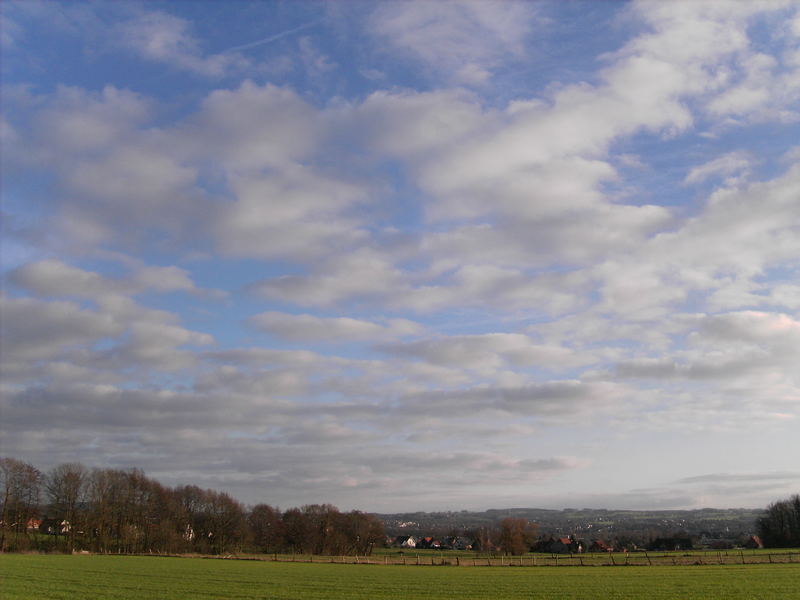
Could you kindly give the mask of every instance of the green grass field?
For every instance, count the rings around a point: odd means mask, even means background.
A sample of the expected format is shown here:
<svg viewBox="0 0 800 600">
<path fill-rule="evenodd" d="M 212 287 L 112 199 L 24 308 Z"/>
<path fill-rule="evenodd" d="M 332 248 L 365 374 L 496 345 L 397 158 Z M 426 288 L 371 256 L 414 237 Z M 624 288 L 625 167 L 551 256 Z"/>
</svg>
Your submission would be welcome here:
<svg viewBox="0 0 800 600">
<path fill-rule="evenodd" d="M 732 599 L 775 600 L 800 599 L 800 564 L 652 567 L 541 567 L 534 568 L 466 567 L 407 567 L 397 566 L 318 564 L 127 556 L 1 555 L 0 560 L 0 596 L 4 600 L 51 600 L 98 599 L 133 600 L 160 599 L 273 599 L 277 600 L 352 599 L 373 600 L 426 597 L 449 599 L 597 599 L 611 600 L 648 599 Z"/>
</svg>

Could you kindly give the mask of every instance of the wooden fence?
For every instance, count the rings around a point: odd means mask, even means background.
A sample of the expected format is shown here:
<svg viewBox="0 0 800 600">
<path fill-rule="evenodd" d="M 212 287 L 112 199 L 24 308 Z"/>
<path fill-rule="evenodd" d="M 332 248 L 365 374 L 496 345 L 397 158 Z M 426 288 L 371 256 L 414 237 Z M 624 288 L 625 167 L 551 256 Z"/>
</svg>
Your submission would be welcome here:
<svg viewBox="0 0 800 600">
<path fill-rule="evenodd" d="M 682 553 L 678 552 L 662 553 L 639 552 L 633 553 L 583 554 L 562 555 L 556 554 L 540 554 L 515 557 L 509 556 L 449 556 L 445 553 L 434 555 L 428 554 L 420 555 L 408 554 L 404 555 L 342 556 L 288 555 L 281 554 L 252 556 L 247 559 L 284 562 L 424 566 L 536 567 L 643 566 L 733 565 L 800 563 L 800 552 L 766 552 L 723 551 L 713 552 Z M 231 556 L 227 558 L 245 558 Z"/>
</svg>

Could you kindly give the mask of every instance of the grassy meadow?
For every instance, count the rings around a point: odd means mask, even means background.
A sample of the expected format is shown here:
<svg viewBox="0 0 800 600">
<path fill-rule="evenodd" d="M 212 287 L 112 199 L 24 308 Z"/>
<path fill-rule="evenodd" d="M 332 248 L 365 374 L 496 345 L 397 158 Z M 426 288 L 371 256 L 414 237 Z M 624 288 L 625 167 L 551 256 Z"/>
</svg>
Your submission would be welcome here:
<svg viewBox="0 0 800 600">
<path fill-rule="evenodd" d="M 603 598 L 607 600 L 652 599 L 779 600 L 800 599 L 800 564 L 776 564 L 643 567 L 550 567 L 522 568 L 429 566 L 425 567 L 291 563 L 160 557 L 91 555 L 0 555 L 0 588 L 3 600 L 46 600 L 103 599 L 124 600 L 212 598 L 216 599 L 325 600 L 348 599 L 395 600 L 399 597 L 433 597 L 447 599 L 587 599 Z"/>
</svg>

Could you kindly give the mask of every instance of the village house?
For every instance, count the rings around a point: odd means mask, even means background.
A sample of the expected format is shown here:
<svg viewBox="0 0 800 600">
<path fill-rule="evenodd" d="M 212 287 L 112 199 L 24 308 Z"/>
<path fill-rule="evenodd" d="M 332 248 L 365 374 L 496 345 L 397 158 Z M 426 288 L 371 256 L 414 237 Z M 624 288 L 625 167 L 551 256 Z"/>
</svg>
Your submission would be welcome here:
<svg viewBox="0 0 800 600">
<path fill-rule="evenodd" d="M 613 547 L 606 543 L 602 540 L 596 540 L 591 543 L 588 549 L 589 552 L 613 552 Z"/>
<path fill-rule="evenodd" d="M 391 547 L 404 548 L 406 549 L 411 548 L 415 548 L 417 545 L 417 540 L 412 536 L 401 535 L 395 537 L 391 542 Z"/>
<path fill-rule="evenodd" d="M 583 545 L 569 537 L 565 537 L 555 538 L 551 537 L 540 541 L 535 545 L 536 551 L 543 552 L 549 552 L 555 554 L 564 554 L 579 553 L 583 551 Z"/>
<path fill-rule="evenodd" d="M 69 521 L 60 519 L 46 518 L 40 522 L 39 529 L 40 532 L 50 535 L 64 535 L 70 532 L 71 527 Z"/>
<path fill-rule="evenodd" d="M 26 524 L 26 530 L 30 532 L 35 531 L 40 529 L 43 520 L 36 518 L 29 518 Z"/>
</svg>

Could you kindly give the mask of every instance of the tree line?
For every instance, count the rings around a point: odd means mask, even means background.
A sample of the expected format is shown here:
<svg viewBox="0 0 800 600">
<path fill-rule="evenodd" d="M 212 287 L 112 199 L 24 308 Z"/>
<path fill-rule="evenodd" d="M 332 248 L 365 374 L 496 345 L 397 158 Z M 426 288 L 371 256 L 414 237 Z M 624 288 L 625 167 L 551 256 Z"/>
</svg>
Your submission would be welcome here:
<svg viewBox="0 0 800 600">
<path fill-rule="evenodd" d="M 44 473 L 31 465 L 13 458 L 0 458 L 0 491 L 2 503 L 0 518 L 0 551 L 78 551 L 83 550 L 106 553 L 186 553 L 225 554 L 247 551 L 328 554 L 368 554 L 376 544 L 381 546 L 385 539 L 383 523 L 374 516 L 357 511 L 342 513 L 336 507 L 326 504 L 308 505 L 283 511 L 264 503 L 248 507 L 226 493 L 191 485 L 168 487 L 148 477 L 139 469 L 90 469 L 79 463 L 64 463 Z"/>
<path fill-rule="evenodd" d="M 767 508 L 765 514 L 758 519 L 757 525 L 760 538 L 766 547 L 800 547 L 800 495 L 796 494 L 788 499 L 770 504 Z"/>
</svg>

